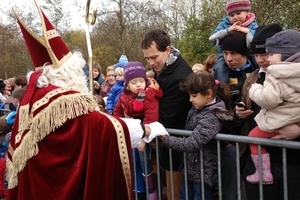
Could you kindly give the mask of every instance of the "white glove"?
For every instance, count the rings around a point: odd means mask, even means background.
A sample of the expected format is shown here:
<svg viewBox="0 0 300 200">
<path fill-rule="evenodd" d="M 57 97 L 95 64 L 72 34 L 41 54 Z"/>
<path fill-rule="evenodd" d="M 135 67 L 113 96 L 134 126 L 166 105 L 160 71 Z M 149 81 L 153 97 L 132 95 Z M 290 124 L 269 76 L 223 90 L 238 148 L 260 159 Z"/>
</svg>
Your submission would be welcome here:
<svg viewBox="0 0 300 200">
<path fill-rule="evenodd" d="M 154 123 L 151 123 L 144 126 L 148 126 L 151 130 L 151 132 L 149 136 L 145 136 L 143 139 L 144 141 L 148 143 L 152 141 L 155 137 L 165 135 L 169 135 L 165 128 L 161 123 L 157 122 L 152 122 Z"/>
<path fill-rule="evenodd" d="M 142 140 L 142 138 L 144 131 L 142 128 L 141 124 L 141 120 L 137 119 L 125 118 L 121 118 L 126 124 L 128 128 L 130 135 L 131 144 L 132 148 L 138 148 L 140 143 Z"/>
</svg>

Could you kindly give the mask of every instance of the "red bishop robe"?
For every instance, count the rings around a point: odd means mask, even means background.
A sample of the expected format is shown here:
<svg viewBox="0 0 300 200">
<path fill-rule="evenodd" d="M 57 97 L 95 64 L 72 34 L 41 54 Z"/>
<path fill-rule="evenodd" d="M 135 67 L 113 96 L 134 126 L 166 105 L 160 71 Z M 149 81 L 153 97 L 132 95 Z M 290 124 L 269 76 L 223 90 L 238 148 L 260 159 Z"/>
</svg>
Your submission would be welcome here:
<svg viewBox="0 0 300 200">
<path fill-rule="evenodd" d="M 95 103 L 91 95 L 84 94 L 50 85 L 46 88 L 36 89 L 34 93 L 26 96 L 24 101 L 30 101 L 29 105 L 21 102 L 13 130 L 7 163 L 8 172 L 9 192 L 8 199 L 15 200 L 22 200 L 26 199 L 35 200 L 52 200 L 56 199 L 67 200 L 83 199 L 88 200 L 98 199 L 109 200 L 119 200 L 133 199 L 132 188 L 131 159 L 131 148 L 129 132 L 124 122 L 95 110 Z"/>
</svg>

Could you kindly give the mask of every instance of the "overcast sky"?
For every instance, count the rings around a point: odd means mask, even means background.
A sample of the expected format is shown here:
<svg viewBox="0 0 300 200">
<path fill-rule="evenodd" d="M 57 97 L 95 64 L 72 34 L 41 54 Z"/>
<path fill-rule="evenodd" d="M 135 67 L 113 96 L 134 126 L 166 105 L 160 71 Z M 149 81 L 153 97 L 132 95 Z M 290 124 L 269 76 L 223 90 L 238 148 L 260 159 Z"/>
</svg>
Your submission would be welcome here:
<svg viewBox="0 0 300 200">
<path fill-rule="evenodd" d="M 76 0 L 78 1 L 72 0 L 62 0 L 61 2 L 65 11 L 68 11 L 72 17 L 71 25 L 72 24 L 77 26 L 79 26 L 74 28 L 84 28 L 85 21 L 84 20 L 86 1 L 84 0 Z M 33 0 L 0 0 L 1 2 L 1 11 L 7 12 L 12 12 L 12 7 L 16 8 L 17 12 L 27 12 L 31 11 L 35 12 L 37 11 Z M 3 12 L 0 12 L 0 19 L 4 24 L 7 19 L 7 18 Z M 39 5 L 43 7 L 44 1 L 44 0 L 36 0 Z M 75 4 L 74 6 L 74 2 L 77 2 L 82 5 L 76 6 Z M 82 11 L 78 11 L 79 7 L 83 8 Z"/>
</svg>

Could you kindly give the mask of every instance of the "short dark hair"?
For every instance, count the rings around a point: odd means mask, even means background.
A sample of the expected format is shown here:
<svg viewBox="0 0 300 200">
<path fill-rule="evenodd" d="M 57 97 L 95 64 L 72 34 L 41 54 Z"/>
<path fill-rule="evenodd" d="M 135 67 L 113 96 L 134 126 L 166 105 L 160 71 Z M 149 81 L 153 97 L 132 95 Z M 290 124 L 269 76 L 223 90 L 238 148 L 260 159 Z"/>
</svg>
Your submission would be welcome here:
<svg viewBox="0 0 300 200">
<path fill-rule="evenodd" d="M 3 93 L 3 89 L 4 90 L 6 85 L 5 84 L 3 80 L 1 78 L 0 81 L 0 93 Z"/>
<path fill-rule="evenodd" d="M 97 69 L 99 72 L 100 75 L 102 72 L 100 64 L 96 62 L 93 62 L 92 68 L 95 69 Z"/>
<path fill-rule="evenodd" d="M 26 90 L 25 88 L 19 88 L 15 89 L 12 93 L 12 97 L 18 99 L 20 102 L 20 100 L 23 96 Z"/>
<path fill-rule="evenodd" d="M 204 65 L 207 72 L 209 70 L 207 69 L 212 69 L 216 62 L 217 62 L 217 57 L 218 59 L 219 54 L 210 54 L 206 59 Z"/>
<path fill-rule="evenodd" d="M 153 29 L 155 30 L 151 30 L 145 34 L 144 38 L 141 43 L 141 47 L 142 49 L 146 49 L 150 47 L 153 41 L 154 43 L 155 41 L 158 50 L 162 52 L 165 51 L 166 51 L 167 47 L 171 45 L 170 37 L 168 36 L 166 32 L 161 29 Z"/>
<path fill-rule="evenodd" d="M 102 96 L 97 94 L 94 94 L 93 96 L 97 103 L 100 109 L 100 111 L 105 112 L 106 112 L 105 106 L 106 108 L 105 102 Z"/>
<path fill-rule="evenodd" d="M 18 76 L 15 80 L 15 85 L 24 87 L 27 86 L 27 79 L 26 75 L 20 75 L 22 76 Z"/>
</svg>

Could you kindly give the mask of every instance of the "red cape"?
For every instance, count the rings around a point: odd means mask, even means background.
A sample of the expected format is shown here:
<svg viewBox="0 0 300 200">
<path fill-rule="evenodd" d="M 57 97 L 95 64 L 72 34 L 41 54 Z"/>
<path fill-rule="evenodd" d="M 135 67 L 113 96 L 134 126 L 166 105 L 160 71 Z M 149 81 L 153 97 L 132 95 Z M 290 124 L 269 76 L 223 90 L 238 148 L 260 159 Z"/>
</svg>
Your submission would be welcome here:
<svg viewBox="0 0 300 200">
<path fill-rule="evenodd" d="M 84 96 L 90 95 L 83 95 L 73 91 L 60 90 L 59 88 L 50 85 L 46 88 L 36 89 L 30 101 L 31 125 L 25 131 L 21 131 L 21 138 L 18 140 L 16 136 L 20 134 L 18 123 L 21 122 L 20 116 L 17 117 L 12 135 L 10 152 L 8 162 L 9 175 L 14 170 L 18 170 L 20 158 L 25 160 L 24 166 L 17 174 L 17 183 L 9 191 L 8 199 L 16 200 L 32 199 L 30 200 L 51 199 L 84 199 L 88 200 L 97 199 L 121 200 L 128 199 L 133 199 L 132 188 L 132 178 L 131 169 L 132 163 L 130 138 L 128 130 L 124 122 L 111 117 L 96 111 L 89 110 L 84 114 L 80 113 L 78 106 L 73 112 L 78 112 L 75 117 L 59 115 L 54 121 L 65 121 L 60 125 L 54 125 L 54 130 L 48 133 L 44 134 L 45 130 L 44 126 L 49 122 L 52 124 L 53 113 L 59 104 L 60 114 L 66 112 L 65 107 L 69 105 L 77 106 L 76 101 L 80 108 L 84 106 Z M 36 118 L 43 119 L 46 117 L 47 122 L 43 125 L 44 121 L 42 119 L 36 126 L 41 128 L 33 129 Z M 37 106 L 36 102 L 41 99 L 45 100 L 47 96 L 48 102 Z M 40 139 L 35 146 L 29 145 L 25 146 L 26 142 L 30 144 L 34 143 L 36 138 Z M 49 92 L 57 91 L 53 96 L 49 98 Z M 78 96 L 81 98 L 80 103 L 76 100 Z M 42 117 L 45 110 L 49 111 Z M 65 97 L 69 99 L 66 103 Z"/>
</svg>

